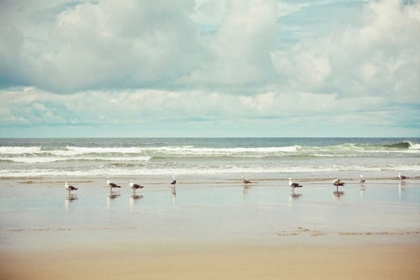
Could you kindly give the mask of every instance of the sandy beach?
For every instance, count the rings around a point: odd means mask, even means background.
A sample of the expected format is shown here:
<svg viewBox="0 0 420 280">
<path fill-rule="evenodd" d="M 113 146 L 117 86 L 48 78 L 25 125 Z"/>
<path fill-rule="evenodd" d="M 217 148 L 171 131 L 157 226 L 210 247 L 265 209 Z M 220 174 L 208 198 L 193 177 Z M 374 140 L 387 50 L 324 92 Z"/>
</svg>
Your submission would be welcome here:
<svg viewBox="0 0 420 280">
<path fill-rule="evenodd" d="M 283 276 L 292 279 L 417 279 L 420 274 L 419 262 L 420 252 L 420 246 L 391 246 L 333 247 L 294 246 L 279 248 L 244 246 L 184 245 L 175 244 L 155 245 L 142 244 L 128 245 L 119 244 L 99 250 L 60 250 L 44 254 L 25 254 L 7 253 L 3 251 L 0 257 L 0 275 L 2 279 L 131 279 L 135 278 L 150 279 L 212 279 L 216 278 L 225 279 L 277 279 Z"/>
<path fill-rule="evenodd" d="M 110 194 L 103 177 L 87 177 L 3 178 L 0 192 L 1 204 L 0 279 L 130 279 L 137 277 L 148 279 L 212 279 L 216 277 L 230 279 L 274 279 L 282 276 L 291 279 L 418 279 L 420 272 L 420 180 L 414 178 L 405 183 L 389 178 L 371 179 L 362 187 L 356 179 L 342 177 L 347 183 L 337 196 L 329 178 L 299 178 L 304 187 L 291 192 L 286 179 L 274 174 L 265 174 L 250 178 L 254 183 L 244 186 L 236 176 L 184 176 L 178 179 L 176 190 L 171 189 L 168 182 L 157 176 L 142 177 L 141 183 L 147 186 L 134 196 L 128 184 L 129 177 L 114 177 L 113 181 L 122 185 L 122 189 Z M 63 186 L 66 180 L 80 189 L 69 197 Z"/>
</svg>

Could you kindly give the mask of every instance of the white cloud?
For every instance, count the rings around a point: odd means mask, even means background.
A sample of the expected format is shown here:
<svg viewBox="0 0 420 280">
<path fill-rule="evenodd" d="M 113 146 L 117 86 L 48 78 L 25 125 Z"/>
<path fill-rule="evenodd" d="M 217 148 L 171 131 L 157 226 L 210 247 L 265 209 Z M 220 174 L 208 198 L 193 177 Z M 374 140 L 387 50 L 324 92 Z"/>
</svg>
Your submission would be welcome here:
<svg viewBox="0 0 420 280">
<path fill-rule="evenodd" d="M 228 0 L 196 0 L 196 5 L 195 10 L 191 17 L 196 24 L 211 26 L 219 26 L 223 20 L 223 19 L 227 12 L 227 6 Z"/>
<path fill-rule="evenodd" d="M 262 84 L 273 79 L 274 71 L 270 56 L 270 52 L 276 48 L 277 42 L 277 5 L 275 0 L 233 0 L 229 2 L 228 11 L 218 29 L 217 33 L 211 38 L 208 53 L 209 59 L 192 72 L 190 76 L 180 79 L 179 82 L 190 84 L 203 83 L 209 85 L 221 85 L 225 86 L 240 85 L 244 85 L 252 83 Z"/>
<path fill-rule="evenodd" d="M 414 89 L 419 88 L 420 84 L 420 43 L 418 39 L 420 35 L 420 4 L 403 5 L 397 0 L 372 1 L 365 6 L 364 12 L 360 26 L 349 26 L 341 32 L 336 32 L 325 37 L 300 42 L 292 49 L 285 52 L 273 52 L 273 59 L 279 74 L 283 77 L 283 81 L 290 82 L 290 86 L 295 89 L 323 92 L 327 91 L 349 95 L 381 95 L 390 97 L 397 94 L 401 100 L 420 102 L 420 97 L 414 93 Z"/>
<path fill-rule="evenodd" d="M 188 13 L 193 11 L 194 2 L 189 0 L 165 1 L 126 1 L 104 0 L 97 3 L 83 3 L 66 9 L 58 13 L 55 21 L 51 23 L 50 29 L 43 32 L 49 33 L 48 42 L 48 47 L 38 44 L 32 45 L 32 49 L 19 47 L 23 44 L 16 39 L 19 30 L 12 32 L 3 32 L 2 41 L 13 35 L 16 40 L 7 40 L 15 43 L 6 50 L 23 51 L 18 56 L 21 63 L 20 70 L 26 81 L 31 83 L 35 86 L 49 89 L 57 92 L 64 91 L 73 91 L 95 88 L 118 87 L 137 87 L 164 81 L 172 81 L 174 78 L 189 72 L 191 68 L 199 63 L 201 46 L 198 40 L 198 29 L 191 20 Z M 46 34 L 40 34 L 42 39 Z"/>
<path fill-rule="evenodd" d="M 362 99 L 339 99 L 336 95 L 326 94 L 300 93 L 283 93 L 267 92 L 258 94 L 254 96 L 224 94 L 219 92 L 193 91 L 179 92 L 148 90 L 134 90 L 121 92 L 97 91 L 80 93 L 69 96 L 52 94 L 38 90 L 34 90 L 23 95 L 18 91 L 1 92 L 0 100 L 3 104 L 0 108 L 3 112 L 0 116 L 2 121 L 10 120 L 11 116 L 21 116 L 35 123 L 41 123 L 49 124 L 66 120 L 76 120 L 83 123 L 112 123 L 116 120 L 121 123 L 134 124 L 154 119 L 167 120 L 179 120 L 186 121 L 190 119 L 200 118 L 209 120 L 230 118 L 243 119 L 309 115 L 314 114 L 327 115 L 333 115 L 337 113 L 350 114 L 355 111 L 362 110 L 368 102 L 372 110 L 380 107 L 385 101 L 380 97 L 366 97 Z M 336 112 L 330 108 L 343 108 Z"/>
<path fill-rule="evenodd" d="M 193 129 L 200 123 L 226 129 L 233 126 L 260 127 L 266 125 L 271 128 L 291 125 L 307 127 L 320 122 L 330 126 L 348 124 L 355 125 L 362 122 L 380 126 L 393 125 L 418 115 L 414 109 L 420 102 L 420 40 L 420 2 L 404 5 L 399 0 L 384 0 L 367 2 L 359 16 L 345 27 L 341 25 L 319 36 L 302 36 L 290 47 L 279 49 L 279 18 L 312 8 L 343 1 L 302 1 L 298 3 L 270 0 L 201 0 L 196 2 L 188 0 L 166 1 L 124 1 L 108 0 L 77 2 L 62 1 L 58 7 L 46 0 L 36 2 L 42 9 L 38 10 L 24 1 L 17 1 L 0 11 L 0 84 L 0 121 L 5 125 L 42 125 L 63 124 L 74 125 L 125 124 L 130 125 L 176 123 L 188 125 Z M 288 32 L 306 33 L 305 26 L 296 21 L 287 27 Z M 201 34 L 199 25 L 214 25 L 214 33 Z M 402 107 L 408 104 L 414 107 Z"/>
</svg>

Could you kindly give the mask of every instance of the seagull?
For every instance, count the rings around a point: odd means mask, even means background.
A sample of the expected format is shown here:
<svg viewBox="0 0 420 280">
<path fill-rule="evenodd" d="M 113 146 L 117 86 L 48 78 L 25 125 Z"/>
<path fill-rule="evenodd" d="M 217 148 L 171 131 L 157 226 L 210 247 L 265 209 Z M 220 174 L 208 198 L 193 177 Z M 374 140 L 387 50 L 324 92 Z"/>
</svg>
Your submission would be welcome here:
<svg viewBox="0 0 420 280">
<path fill-rule="evenodd" d="M 364 184 L 366 181 L 364 177 L 362 176 L 364 175 L 360 175 L 360 184 Z"/>
<path fill-rule="evenodd" d="M 133 190 L 133 194 L 135 194 L 135 192 L 137 189 L 141 189 L 145 187 L 143 186 L 132 182 L 134 181 L 130 180 L 129 183 L 130 186 Z"/>
<path fill-rule="evenodd" d="M 107 178 L 107 184 L 110 188 L 112 191 L 112 188 L 121 188 L 121 186 L 117 185 L 109 180 L 109 178 Z"/>
<path fill-rule="evenodd" d="M 303 186 L 301 185 L 300 185 L 297 183 L 292 182 L 292 178 L 289 178 L 289 186 L 293 189 L 293 193 L 295 188 L 299 188 Z"/>
<path fill-rule="evenodd" d="M 410 178 L 408 177 L 403 175 L 402 176 L 400 172 L 399 175 L 399 177 L 403 183 L 405 181 L 403 180 Z"/>
<path fill-rule="evenodd" d="M 245 184 L 252 183 L 251 181 L 243 177 L 242 178 L 242 182 Z"/>
<path fill-rule="evenodd" d="M 174 188 L 176 184 L 176 179 L 174 175 L 173 177 L 173 181 L 170 183 Z"/>
<path fill-rule="evenodd" d="M 68 182 L 65 182 L 64 186 L 68 191 L 70 196 L 70 192 L 76 190 L 77 190 L 79 189 L 73 186 L 69 185 L 68 186 Z"/>
<path fill-rule="evenodd" d="M 335 178 L 337 179 L 333 180 L 333 185 L 336 186 L 344 186 L 345 183 L 340 180 L 341 179 Z"/>
<path fill-rule="evenodd" d="M 337 193 L 338 191 L 338 186 L 343 186 L 346 184 L 339 179 L 337 177 L 334 181 L 333 179 L 333 185 L 337 187 Z"/>
</svg>

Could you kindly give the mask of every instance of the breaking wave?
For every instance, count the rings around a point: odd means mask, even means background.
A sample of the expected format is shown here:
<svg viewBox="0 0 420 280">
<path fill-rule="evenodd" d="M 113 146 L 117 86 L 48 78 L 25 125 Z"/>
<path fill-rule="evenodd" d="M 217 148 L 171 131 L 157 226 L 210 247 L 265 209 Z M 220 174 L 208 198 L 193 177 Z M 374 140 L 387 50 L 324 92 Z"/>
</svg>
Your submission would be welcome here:
<svg viewBox="0 0 420 280">
<path fill-rule="evenodd" d="M 303 146 L 297 145 L 278 147 L 246 147 L 224 148 L 216 148 L 185 146 L 143 147 L 74 147 L 70 146 L 60 147 L 44 147 L 40 146 L 26 147 L 0 147 L 0 161 L 6 162 L 29 163 L 47 163 L 65 161 L 114 161 L 118 162 L 133 161 L 139 161 L 162 160 L 175 158 L 194 158 L 198 159 L 215 158 L 223 159 L 246 158 L 307 157 L 353 157 L 366 156 L 369 152 L 370 154 L 393 153 L 420 154 L 420 144 L 414 144 L 408 141 L 405 141 L 387 145 L 379 145 L 347 143 L 338 145 L 324 146 Z"/>
</svg>

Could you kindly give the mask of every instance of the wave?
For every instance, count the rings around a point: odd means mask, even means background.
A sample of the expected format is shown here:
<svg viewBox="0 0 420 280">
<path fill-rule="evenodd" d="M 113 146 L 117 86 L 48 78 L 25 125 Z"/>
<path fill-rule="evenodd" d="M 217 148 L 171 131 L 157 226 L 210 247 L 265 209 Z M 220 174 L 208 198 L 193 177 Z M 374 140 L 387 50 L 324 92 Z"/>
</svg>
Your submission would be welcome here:
<svg viewBox="0 0 420 280">
<path fill-rule="evenodd" d="M 31 153 L 29 154 L 37 153 L 41 153 L 44 151 L 41 151 L 41 147 L 9 147 L 5 146 L 7 147 L 0 147 L 0 154 L 22 154 Z"/>
<path fill-rule="evenodd" d="M 106 161 L 110 160 L 121 161 L 163 160 L 173 158 L 265 158 L 288 157 L 351 157 L 366 156 L 370 153 L 387 153 L 420 154 L 420 145 L 406 141 L 397 143 L 384 145 L 374 144 L 364 144 L 346 143 L 337 145 L 325 146 L 303 146 L 297 145 L 278 147 L 249 147 L 217 148 L 186 146 L 142 147 L 74 147 L 70 146 L 60 147 L 0 147 L 0 160 L 27 163 L 64 161 L 67 160 L 102 160 Z"/>
<path fill-rule="evenodd" d="M 300 146 L 249 148 L 205 148 L 188 146 L 174 147 L 141 147 L 119 148 L 85 147 L 68 147 L 60 149 L 45 149 L 41 147 L 0 147 L 0 155 L 6 156 L 11 155 L 19 155 L 30 156 L 42 154 L 48 156 L 67 157 L 71 157 L 75 158 L 80 157 L 115 157 L 128 156 L 169 157 L 198 157 L 221 156 L 235 156 L 244 157 L 248 156 L 255 157 L 259 157 L 269 155 L 274 155 L 297 152 Z"/>
<path fill-rule="evenodd" d="M 413 147 L 415 150 L 417 145 L 417 149 L 420 148 L 420 145 L 416 144 L 413 145 L 410 141 L 402 141 L 404 142 L 399 142 L 394 144 L 388 145 L 384 145 L 384 147 L 392 148 L 403 149 L 412 149 Z"/>
<path fill-rule="evenodd" d="M 27 157 L 7 158 L 0 158 L 0 162 L 5 162 L 28 163 L 50 163 L 64 161 L 110 161 L 125 162 L 129 162 L 148 161 L 152 159 L 152 157 L 143 156 L 145 157 L 109 157 L 111 158 L 97 157 L 90 158 L 84 157 L 76 157 L 72 158 L 60 157 L 61 158 L 55 157 Z"/>
</svg>

